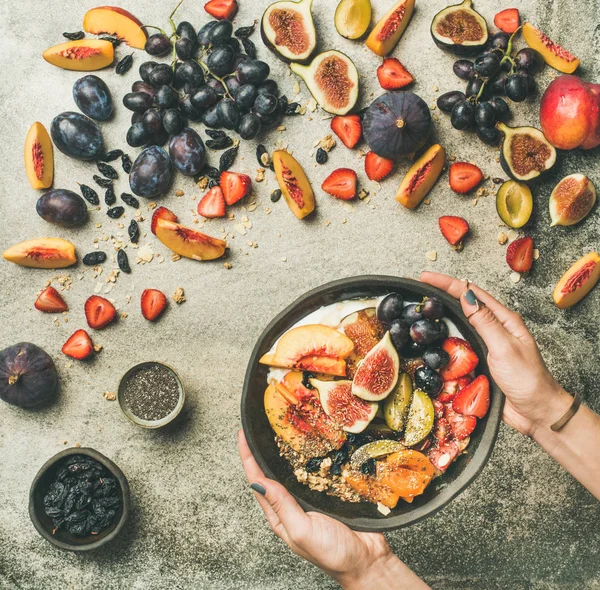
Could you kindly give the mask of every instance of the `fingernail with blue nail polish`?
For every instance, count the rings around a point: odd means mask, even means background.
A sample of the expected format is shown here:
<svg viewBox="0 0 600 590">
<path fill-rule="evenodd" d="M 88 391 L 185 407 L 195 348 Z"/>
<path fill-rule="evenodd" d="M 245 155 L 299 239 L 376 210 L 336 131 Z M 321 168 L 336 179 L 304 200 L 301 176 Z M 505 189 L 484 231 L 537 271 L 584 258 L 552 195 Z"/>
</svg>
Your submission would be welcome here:
<svg viewBox="0 0 600 590">
<path fill-rule="evenodd" d="M 258 483 L 252 483 L 250 486 L 252 490 L 264 496 L 266 494 L 266 490 L 263 486 Z"/>
<path fill-rule="evenodd" d="M 466 291 L 464 295 L 465 299 L 469 305 L 477 305 L 478 301 L 477 298 L 474 293 L 474 292 L 470 289 Z"/>
</svg>

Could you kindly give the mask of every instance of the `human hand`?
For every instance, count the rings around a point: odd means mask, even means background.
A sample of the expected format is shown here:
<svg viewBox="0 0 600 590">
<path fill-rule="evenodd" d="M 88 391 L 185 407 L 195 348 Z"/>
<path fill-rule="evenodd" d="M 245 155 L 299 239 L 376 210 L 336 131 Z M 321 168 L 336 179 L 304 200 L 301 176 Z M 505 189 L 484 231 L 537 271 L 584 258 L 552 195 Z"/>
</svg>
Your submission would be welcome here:
<svg viewBox="0 0 600 590">
<path fill-rule="evenodd" d="M 267 479 L 252 455 L 242 429 L 238 434 L 238 446 L 246 476 L 273 531 L 298 555 L 314 564 L 335 580 L 345 589 L 380 588 L 409 588 L 416 589 L 428 587 L 406 566 L 393 554 L 383 534 L 356 532 L 334 519 L 316 512 L 305 512 L 286 489 L 277 482 Z M 391 575 L 397 581 L 392 585 L 385 584 Z"/>
<path fill-rule="evenodd" d="M 506 397 L 503 418 L 505 422 L 523 434 L 533 437 L 538 426 L 551 424 L 569 408 L 572 399 L 559 385 L 546 367 L 536 343 L 519 314 L 508 309 L 486 292 L 475 285 L 442 274 L 423 272 L 419 280 L 445 291 L 460 301 L 463 311 L 488 347 L 488 365 L 492 376 Z"/>
</svg>

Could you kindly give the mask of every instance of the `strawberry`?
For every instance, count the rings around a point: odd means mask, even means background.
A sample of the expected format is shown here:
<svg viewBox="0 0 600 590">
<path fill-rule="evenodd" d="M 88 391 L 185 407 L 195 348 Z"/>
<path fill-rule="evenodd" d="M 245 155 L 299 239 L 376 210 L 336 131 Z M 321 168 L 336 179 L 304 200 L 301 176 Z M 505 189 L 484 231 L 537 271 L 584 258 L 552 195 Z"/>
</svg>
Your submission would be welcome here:
<svg viewBox="0 0 600 590">
<path fill-rule="evenodd" d="M 141 296 L 141 310 L 144 318 L 150 321 L 154 321 L 162 314 L 166 307 L 167 303 L 167 298 L 162 292 L 156 289 L 145 289 Z"/>
<path fill-rule="evenodd" d="M 437 419 L 436 419 L 433 432 L 433 436 L 442 443 L 446 442 L 453 437 L 453 432 L 451 427 L 449 423 L 446 418 L 442 417 Z"/>
<path fill-rule="evenodd" d="M 365 169 L 368 179 L 375 181 L 379 181 L 388 176 L 394 168 L 394 161 L 377 155 L 374 151 L 369 151 L 365 158 Z"/>
<path fill-rule="evenodd" d="M 451 402 L 456 396 L 461 389 L 462 389 L 472 381 L 471 377 L 467 375 L 455 380 L 451 380 L 445 381 L 442 389 L 437 398 L 438 401 L 444 403 Z"/>
<path fill-rule="evenodd" d="M 68 307 L 64 300 L 57 290 L 51 286 L 47 286 L 38 297 L 34 305 L 37 310 L 47 313 L 60 313 L 68 310 Z"/>
<path fill-rule="evenodd" d="M 450 356 L 450 362 L 439 372 L 444 381 L 457 379 L 471 373 L 476 367 L 479 361 L 477 356 L 469 343 L 460 338 L 454 337 L 449 337 L 443 342 L 442 347 Z"/>
<path fill-rule="evenodd" d="M 218 186 L 214 186 L 204 195 L 198 204 L 197 210 L 199 214 L 207 218 L 216 218 L 225 216 L 226 210 L 226 204 L 222 189 Z"/>
<path fill-rule="evenodd" d="M 511 34 L 517 30 L 520 24 L 520 16 L 517 8 L 509 8 L 501 11 L 494 16 L 494 24 L 502 31 Z"/>
<path fill-rule="evenodd" d="M 347 168 L 340 168 L 333 171 L 325 180 L 322 185 L 322 190 L 335 197 L 342 200 L 349 200 L 355 197 L 357 193 L 357 176 L 354 170 Z"/>
<path fill-rule="evenodd" d="M 413 77 L 406 69 L 397 58 L 390 57 L 386 57 L 381 65 L 377 68 L 377 77 L 382 88 L 388 90 L 394 90 L 402 88 L 410 84 L 414 81 Z"/>
<path fill-rule="evenodd" d="M 428 458 L 437 470 L 444 472 L 456 457 L 458 455 L 459 449 L 458 445 L 454 440 L 450 440 L 443 443 L 441 442 L 437 445 L 430 448 L 426 454 Z"/>
<path fill-rule="evenodd" d="M 79 329 L 68 339 L 61 349 L 64 354 L 74 359 L 81 360 L 88 358 L 93 352 L 93 344 L 91 338 L 85 330 Z"/>
<path fill-rule="evenodd" d="M 102 329 L 115 319 L 116 311 L 112 303 L 106 299 L 97 295 L 93 295 L 86 300 L 84 308 L 86 319 L 90 327 L 94 329 Z"/>
<path fill-rule="evenodd" d="M 534 246 L 533 239 L 527 236 L 515 240 L 509 244 L 506 255 L 506 260 L 511 269 L 516 272 L 521 273 L 527 272 L 531 269 L 533 261 L 533 252 Z"/>
<path fill-rule="evenodd" d="M 238 10 L 237 0 L 211 0 L 204 5 L 205 11 L 218 20 L 226 19 L 231 20 Z"/>
<path fill-rule="evenodd" d="M 165 207 L 161 206 L 156 209 L 153 214 L 151 222 L 151 230 L 153 234 L 157 234 L 155 230 L 157 221 L 160 218 L 168 220 L 168 221 L 177 222 L 178 220 L 177 216 L 171 211 Z"/>
<path fill-rule="evenodd" d="M 225 202 L 229 205 L 232 205 L 247 195 L 251 189 L 251 180 L 249 176 L 245 174 L 230 172 L 226 171 L 221 173 L 220 180 L 220 187 L 223 193 Z"/>
<path fill-rule="evenodd" d="M 434 408 L 434 415 L 435 419 L 438 419 L 444 416 L 444 404 L 440 401 L 437 399 L 433 399 L 432 401 Z"/>
<path fill-rule="evenodd" d="M 455 192 L 459 194 L 467 193 L 476 187 L 483 180 L 483 175 L 481 171 L 476 165 L 465 162 L 456 162 L 451 164 L 449 170 L 449 181 L 451 189 Z"/>
<path fill-rule="evenodd" d="M 445 417 L 451 427 L 455 437 L 459 440 L 463 440 L 472 433 L 477 423 L 477 418 L 474 416 L 463 415 L 454 411 L 451 404 L 445 404 Z"/>
<path fill-rule="evenodd" d="M 468 385 L 462 389 L 454 399 L 452 403 L 452 407 L 454 411 L 467 416 L 475 416 L 479 418 L 485 417 L 490 405 L 490 386 L 488 378 L 484 375 L 480 375 Z"/>
<path fill-rule="evenodd" d="M 439 226 L 443 236 L 452 246 L 456 246 L 462 243 L 463 239 L 469 231 L 469 224 L 464 218 L 456 216 L 443 216 L 439 218 Z"/>
<path fill-rule="evenodd" d="M 335 116 L 331 122 L 331 129 L 339 138 L 345 146 L 351 149 L 355 147 L 360 140 L 362 135 L 362 126 L 360 117 L 357 115 L 348 115 L 346 116 Z"/>
</svg>

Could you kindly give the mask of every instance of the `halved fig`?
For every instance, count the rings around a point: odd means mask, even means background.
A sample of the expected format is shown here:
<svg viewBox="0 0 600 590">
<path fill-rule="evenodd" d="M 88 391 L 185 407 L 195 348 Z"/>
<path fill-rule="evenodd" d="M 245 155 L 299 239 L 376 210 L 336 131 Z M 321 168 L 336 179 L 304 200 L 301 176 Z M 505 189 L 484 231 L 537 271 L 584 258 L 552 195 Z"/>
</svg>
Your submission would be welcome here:
<svg viewBox="0 0 600 590">
<path fill-rule="evenodd" d="M 346 372 L 345 359 L 352 353 L 354 346 L 351 340 L 346 336 L 333 328 L 318 324 L 311 324 L 294 328 L 285 333 L 277 342 L 274 353 L 267 353 L 260 359 L 259 363 L 286 368 L 294 368 L 339 376 L 345 376 Z"/>
<path fill-rule="evenodd" d="M 335 115 L 345 115 L 355 106 L 359 92 L 359 81 L 358 72 L 354 63 L 347 55 L 335 50 L 330 50 L 315 57 L 309 65 L 302 65 L 294 62 L 290 66 L 291 70 L 301 77 L 316 101 L 324 110 Z"/>
<path fill-rule="evenodd" d="M 533 199 L 531 191 L 527 185 L 512 180 L 503 183 L 498 190 L 496 198 L 496 206 L 498 214 L 504 223 L 513 228 L 521 228 L 528 222 L 531 216 L 533 207 Z"/>
<path fill-rule="evenodd" d="M 472 8 L 472 0 L 464 0 L 459 4 L 450 6 L 437 13 L 433 18 L 430 31 L 434 41 L 438 47 L 448 50 L 458 55 L 474 55 L 481 51 L 488 41 L 488 30 L 485 18 Z"/>
<path fill-rule="evenodd" d="M 350 39 L 357 39 L 363 36 L 370 25 L 372 12 L 372 8 L 370 0 L 341 0 L 338 5 L 334 17 L 334 22 L 337 32 L 344 37 Z"/>
<path fill-rule="evenodd" d="M 446 151 L 440 144 L 434 144 L 411 166 L 401 183 L 396 194 L 396 200 L 408 209 L 412 209 L 416 208 L 430 191 L 442 172 L 445 162 Z"/>
<path fill-rule="evenodd" d="M 578 58 L 553 41 L 546 35 L 528 22 L 523 25 L 522 33 L 525 41 L 529 47 L 539 52 L 542 56 L 545 62 L 551 67 L 563 73 L 570 74 L 576 70 L 580 62 Z"/>
<path fill-rule="evenodd" d="M 22 266 L 36 268 L 53 269 L 69 267 L 77 262 L 75 251 L 75 246 L 69 241 L 59 238 L 43 238 L 24 241 L 13 246 L 4 251 L 3 256 L 6 260 Z"/>
<path fill-rule="evenodd" d="M 369 459 L 377 459 L 405 449 L 405 445 L 398 441 L 389 439 L 384 439 L 368 443 L 362 446 L 353 453 L 350 460 L 351 467 L 359 468 L 363 463 Z"/>
<path fill-rule="evenodd" d="M 147 39 L 147 34 L 140 21 L 132 14 L 123 8 L 112 6 L 102 6 L 90 10 L 84 15 L 83 27 L 85 31 L 96 35 L 105 34 L 113 35 L 125 42 L 131 47 L 138 49 L 143 49 Z"/>
<path fill-rule="evenodd" d="M 394 48 L 400 39 L 410 20 L 414 10 L 414 0 L 400 0 L 380 19 L 369 35 L 366 41 L 366 46 L 373 52 L 382 57 L 388 55 Z"/>
<path fill-rule="evenodd" d="M 412 446 L 417 444 L 426 438 L 430 433 L 433 427 L 435 415 L 433 403 L 430 397 L 422 390 L 416 389 L 413 394 L 405 429 L 404 442 L 407 446 Z"/>
<path fill-rule="evenodd" d="M 202 261 L 212 260 L 221 257 L 225 252 L 227 245 L 225 241 L 218 239 L 163 218 L 157 218 L 155 226 L 155 232 L 157 237 L 165 246 L 181 256 L 195 260 Z"/>
<path fill-rule="evenodd" d="M 37 189 L 49 188 L 52 184 L 53 180 L 53 149 L 49 134 L 42 123 L 36 122 L 30 128 L 26 138 L 24 150 L 24 158 L 26 173 L 32 188 Z"/>
<path fill-rule="evenodd" d="M 405 426 L 408 413 L 411 403 L 413 391 L 412 378 L 406 373 L 401 373 L 396 386 L 392 393 L 385 399 L 383 409 L 385 421 L 388 427 L 395 431 L 402 431 Z"/>
<path fill-rule="evenodd" d="M 314 211 L 315 205 L 314 195 L 309 181 L 303 169 L 296 159 L 285 150 L 278 150 L 273 153 L 272 160 L 278 183 L 286 202 L 291 210 L 297 218 L 302 219 Z"/>
<path fill-rule="evenodd" d="M 553 294 L 553 298 L 557 306 L 562 309 L 568 308 L 573 306 L 584 298 L 593 288 L 598 282 L 600 278 L 600 255 L 596 252 L 591 252 L 573 264 L 560 280 L 556 286 Z"/>
<path fill-rule="evenodd" d="M 114 60 L 114 47 L 112 43 L 106 40 L 94 39 L 83 39 L 63 43 L 53 46 L 44 51 L 42 55 L 43 59 L 52 64 L 63 69 L 81 71 L 95 71 L 106 67 L 112 64 Z"/>
<path fill-rule="evenodd" d="M 556 161 L 556 148 L 546 140 L 544 135 L 540 130 L 526 126 L 513 128 L 499 122 L 496 127 L 505 134 L 500 154 L 500 162 L 505 172 L 514 179 L 520 181 L 530 181 L 553 167 Z"/>
<path fill-rule="evenodd" d="M 305 62 L 310 58 L 316 46 L 316 31 L 312 14 L 312 6 L 313 0 L 300 0 L 296 2 L 286 0 L 273 3 L 264 11 L 261 23 L 261 34 L 263 42 L 282 60 L 296 62 Z"/>
<path fill-rule="evenodd" d="M 562 179 L 553 190 L 551 194 L 549 204 L 551 219 L 552 221 L 551 226 L 559 225 L 566 226 L 574 225 L 584 219 L 591 211 L 596 201 L 596 190 L 594 185 L 588 177 L 582 174 L 572 174 Z"/>
<path fill-rule="evenodd" d="M 354 344 L 354 351 L 347 360 L 348 374 L 351 378 L 355 374 L 358 364 L 366 355 L 382 338 L 385 331 L 383 326 L 377 317 L 375 308 L 368 308 L 354 313 L 347 316 L 342 320 L 341 327 L 344 333 L 351 339 Z"/>
<path fill-rule="evenodd" d="M 377 402 L 369 402 L 355 396 L 352 392 L 352 381 L 322 381 L 315 379 L 310 379 L 310 383 L 318 392 L 321 404 L 326 414 L 346 432 L 355 433 L 362 432 L 373 419 L 377 413 L 379 407 Z"/>
<path fill-rule="evenodd" d="M 360 398 L 370 401 L 379 401 L 385 399 L 395 387 L 398 380 L 400 363 L 398 354 L 391 340 L 389 332 L 387 332 L 383 338 L 365 357 L 359 366 L 353 379 L 352 392 Z"/>
</svg>

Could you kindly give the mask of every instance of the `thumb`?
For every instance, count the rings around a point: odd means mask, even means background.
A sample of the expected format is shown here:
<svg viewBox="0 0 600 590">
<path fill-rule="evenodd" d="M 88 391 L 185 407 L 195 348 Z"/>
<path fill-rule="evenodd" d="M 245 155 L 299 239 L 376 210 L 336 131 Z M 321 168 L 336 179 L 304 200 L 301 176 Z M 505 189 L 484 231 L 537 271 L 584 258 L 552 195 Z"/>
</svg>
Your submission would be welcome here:
<svg viewBox="0 0 600 590">
<path fill-rule="evenodd" d="M 461 295 L 460 300 L 463 311 L 469 322 L 483 339 L 488 348 L 497 350 L 499 346 L 507 340 L 509 334 L 493 312 L 488 307 L 478 300 L 473 291 L 470 289 Z"/>
<path fill-rule="evenodd" d="M 269 479 L 261 478 L 252 483 L 251 487 L 254 491 L 263 496 L 279 519 L 286 531 L 298 532 L 309 524 L 309 519 L 304 511 L 290 493 L 279 483 Z"/>
</svg>

